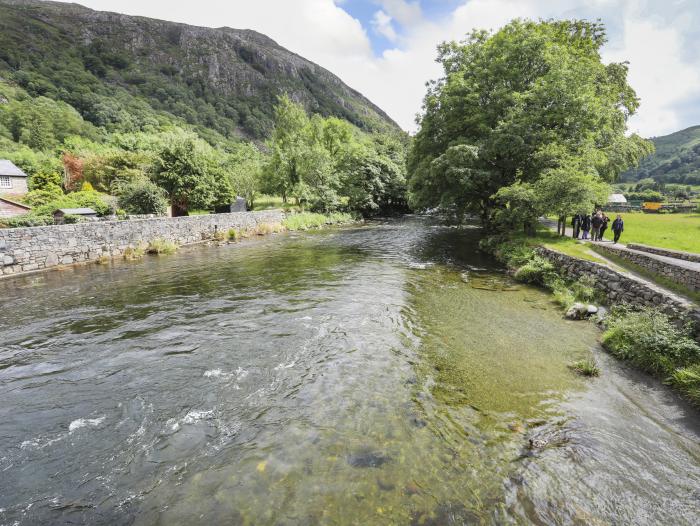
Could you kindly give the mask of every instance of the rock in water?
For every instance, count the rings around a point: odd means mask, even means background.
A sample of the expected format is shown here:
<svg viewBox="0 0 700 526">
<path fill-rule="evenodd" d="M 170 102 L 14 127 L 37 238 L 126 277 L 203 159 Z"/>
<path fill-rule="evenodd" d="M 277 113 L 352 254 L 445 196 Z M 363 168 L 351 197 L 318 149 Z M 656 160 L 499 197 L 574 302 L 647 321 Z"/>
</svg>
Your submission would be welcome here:
<svg viewBox="0 0 700 526">
<path fill-rule="evenodd" d="M 357 468 L 376 468 L 390 461 L 390 457 L 381 453 L 369 451 L 362 451 L 348 455 L 347 460 L 348 464 Z"/>
<path fill-rule="evenodd" d="M 592 315 L 596 314 L 598 311 L 598 307 L 594 306 L 596 305 L 589 304 L 587 307 L 587 313 L 589 316 Z"/>
<path fill-rule="evenodd" d="M 576 320 L 580 320 L 584 319 L 587 315 L 587 306 L 581 303 L 574 303 L 567 311 L 565 315 L 566 319 Z"/>
</svg>

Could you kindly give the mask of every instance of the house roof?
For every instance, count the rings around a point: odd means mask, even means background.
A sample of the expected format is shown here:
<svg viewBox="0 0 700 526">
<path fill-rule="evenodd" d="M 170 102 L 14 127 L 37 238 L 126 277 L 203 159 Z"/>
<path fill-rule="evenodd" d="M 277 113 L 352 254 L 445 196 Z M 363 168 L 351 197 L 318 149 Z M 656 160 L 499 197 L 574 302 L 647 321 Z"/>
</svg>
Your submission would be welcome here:
<svg viewBox="0 0 700 526">
<path fill-rule="evenodd" d="M 609 204 L 610 203 L 627 203 L 627 200 L 623 194 L 617 193 L 615 194 L 611 194 L 608 199 Z"/>
<path fill-rule="evenodd" d="M 19 177 L 27 177 L 27 175 L 19 168 L 10 161 L 8 160 L 0 159 L 0 175 L 6 176 Z"/>
<path fill-rule="evenodd" d="M 55 214 L 59 212 L 63 213 L 65 215 L 96 215 L 97 212 L 90 208 L 72 208 L 74 209 L 67 208 L 62 209 L 58 209 L 53 213 Z"/>
<path fill-rule="evenodd" d="M 31 210 L 31 207 L 27 205 L 2 197 L 0 197 L 0 201 L 5 202 L 10 204 L 27 210 Z"/>
</svg>

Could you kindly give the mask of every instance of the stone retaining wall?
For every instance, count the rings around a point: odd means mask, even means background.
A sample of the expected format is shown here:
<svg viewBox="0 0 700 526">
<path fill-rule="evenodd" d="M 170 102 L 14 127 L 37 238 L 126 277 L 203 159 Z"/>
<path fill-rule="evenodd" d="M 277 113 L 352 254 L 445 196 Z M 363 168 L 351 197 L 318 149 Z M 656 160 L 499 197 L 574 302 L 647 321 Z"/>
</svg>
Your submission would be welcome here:
<svg viewBox="0 0 700 526">
<path fill-rule="evenodd" d="M 679 260 L 677 264 L 670 263 L 659 259 L 650 254 L 629 250 L 619 246 L 607 244 L 597 244 L 596 249 L 609 254 L 622 258 L 635 264 L 647 270 L 660 275 L 693 291 L 700 291 L 700 270 L 687 267 L 691 265 L 684 266 L 685 261 Z"/>
<path fill-rule="evenodd" d="M 213 238 L 215 231 L 242 230 L 254 229 L 258 225 L 266 223 L 280 223 L 285 217 L 281 211 L 262 211 L 169 218 L 157 218 L 125 221 L 91 222 L 63 225 L 6 229 L 0 229 L 0 277 L 46 269 L 62 265 L 99 260 L 104 257 L 121 257 L 128 247 L 136 248 L 156 239 L 171 241 L 179 245 L 193 244 Z"/>
<path fill-rule="evenodd" d="M 673 258 L 687 261 L 700 263 L 700 254 L 659 248 L 638 244 L 633 244 L 627 244 L 627 248 Z"/>
<path fill-rule="evenodd" d="M 666 294 L 662 290 L 654 288 L 643 281 L 616 271 L 606 266 L 590 261 L 580 259 L 543 247 L 536 248 L 538 254 L 552 262 L 561 272 L 574 280 L 584 276 L 591 276 L 595 279 L 594 287 L 604 295 L 610 305 L 627 303 L 632 305 L 659 307 L 675 319 L 689 319 L 694 322 L 697 337 L 700 337 L 700 310 L 691 303 Z"/>
</svg>

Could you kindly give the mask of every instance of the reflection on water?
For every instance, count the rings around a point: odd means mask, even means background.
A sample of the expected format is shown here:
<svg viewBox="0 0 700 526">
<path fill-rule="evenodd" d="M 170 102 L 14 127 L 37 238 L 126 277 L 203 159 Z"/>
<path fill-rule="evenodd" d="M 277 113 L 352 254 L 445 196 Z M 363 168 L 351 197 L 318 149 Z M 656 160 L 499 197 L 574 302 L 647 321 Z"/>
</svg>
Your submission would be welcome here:
<svg viewBox="0 0 700 526">
<path fill-rule="evenodd" d="M 692 524 L 699 513 L 700 453 L 698 423 L 692 413 L 664 388 L 606 358 L 596 347 L 596 330 L 588 324 L 567 322 L 540 291 L 513 283 L 476 249 L 479 230 L 448 228 L 425 219 L 411 219 L 301 235 L 286 235 L 224 248 L 199 248 L 136 263 L 85 267 L 0 282 L 2 297 L 0 370 L 0 524 L 418 524 Z M 565 366 L 593 352 L 602 363 L 603 377 L 589 382 L 577 378 Z"/>
</svg>

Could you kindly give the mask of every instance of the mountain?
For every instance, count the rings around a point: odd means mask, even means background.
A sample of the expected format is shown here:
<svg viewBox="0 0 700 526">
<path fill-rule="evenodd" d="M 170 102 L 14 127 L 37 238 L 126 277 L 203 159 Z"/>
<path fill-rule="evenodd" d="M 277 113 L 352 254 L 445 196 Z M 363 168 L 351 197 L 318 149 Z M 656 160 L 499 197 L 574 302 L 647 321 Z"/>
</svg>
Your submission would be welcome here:
<svg viewBox="0 0 700 526">
<path fill-rule="evenodd" d="M 12 80 L 33 96 L 44 96 L 70 104 L 89 122 L 111 131 L 143 128 L 150 123 L 185 122 L 193 126 L 205 139 L 218 137 L 263 139 L 270 132 L 274 108 L 278 95 L 285 93 L 312 112 L 344 118 L 364 130 L 399 130 L 398 126 L 380 109 L 327 70 L 285 49 L 266 36 L 254 31 L 225 28 L 213 29 L 94 10 L 75 4 L 29 0 L 0 0 L 0 77 Z"/>
<path fill-rule="evenodd" d="M 678 183 L 690 185 L 700 185 L 700 126 L 695 126 L 665 136 L 657 137 L 651 139 L 656 148 L 656 152 L 641 163 L 638 169 L 631 170 L 621 175 L 621 181 L 635 181 L 645 178 L 651 178 L 662 183 Z"/>
</svg>

